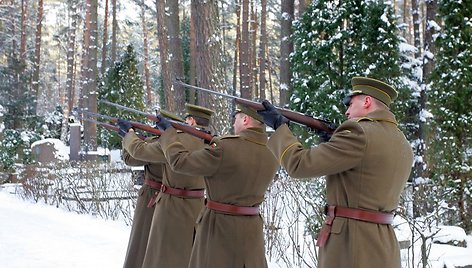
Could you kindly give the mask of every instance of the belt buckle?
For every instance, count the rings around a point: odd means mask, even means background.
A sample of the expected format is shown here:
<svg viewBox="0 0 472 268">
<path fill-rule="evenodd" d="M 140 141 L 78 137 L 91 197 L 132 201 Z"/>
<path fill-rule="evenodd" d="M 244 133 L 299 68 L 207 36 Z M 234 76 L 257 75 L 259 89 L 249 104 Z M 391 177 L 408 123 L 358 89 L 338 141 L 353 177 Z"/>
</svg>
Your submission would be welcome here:
<svg viewBox="0 0 472 268">
<path fill-rule="evenodd" d="M 163 183 L 160 188 L 160 191 L 164 193 L 166 192 L 167 188 Z"/>
</svg>

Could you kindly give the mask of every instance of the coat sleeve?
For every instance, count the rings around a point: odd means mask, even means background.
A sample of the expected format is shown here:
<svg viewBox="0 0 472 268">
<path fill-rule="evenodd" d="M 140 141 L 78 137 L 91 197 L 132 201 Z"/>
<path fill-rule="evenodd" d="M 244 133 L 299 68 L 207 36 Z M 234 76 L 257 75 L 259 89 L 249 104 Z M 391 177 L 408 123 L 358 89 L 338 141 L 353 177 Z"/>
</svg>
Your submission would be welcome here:
<svg viewBox="0 0 472 268">
<path fill-rule="evenodd" d="M 144 161 L 138 160 L 134 158 L 124 149 L 122 149 L 122 152 L 121 157 L 126 165 L 131 166 L 143 166 L 147 164 L 149 163 Z"/>
<path fill-rule="evenodd" d="M 213 175 L 218 169 L 221 162 L 223 151 L 219 146 L 209 146 L 205 146 L 204 148 L 194 151 L 189 151 L 181 142 L 174 128 L 168 128 L 161 136 L 158 142 L 159 143 L 172 170 L 186 175 L 209 176 Z M 218 139 L 213 139 L 214 141 Z"/>
<path fill-rule="evenodd" d="M 165 157 L 160 147 L 158 142 L 149 143 L 138 138 L 138 136 L 133 132 L 132 132 L 125 134 L 127 135 L 123 138 L 122 145 L 123 149 L 127 151 L 133 158 L 150 163 L 166 163 Z"/>
<path fill-rule="evenodd" d="M 304 149 L 302 145 L 292 133 L 287 125 L 283 125 L 277 129 L 268 142 L 268 146 L 279 161 L 280 164 L 285 168 L 289 175 L 295 178 L 311 178 L 334 174 L 347 170 L 354 167 L 361 161 L 365 151 L 366 145 L 366 138 L 362 128 L 356 121 L 345 121 L 335 132 L 329 141 L 308 149 Z"/>
</svg>

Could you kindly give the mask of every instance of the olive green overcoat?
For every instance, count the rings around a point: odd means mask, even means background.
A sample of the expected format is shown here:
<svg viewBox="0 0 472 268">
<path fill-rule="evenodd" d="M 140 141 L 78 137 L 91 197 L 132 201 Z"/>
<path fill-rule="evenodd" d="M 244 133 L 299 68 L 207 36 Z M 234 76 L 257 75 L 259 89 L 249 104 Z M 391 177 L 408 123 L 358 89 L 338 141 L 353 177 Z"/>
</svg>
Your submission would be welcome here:
<svg viewBox="0 0 472 268">
<path fill-rule="evenodd" d="M 144 259 L 149 233 L 154 212 L 154 207 L 147 207 L 148 204 L 152 197 L 158 190 L 153 189 L 148 185 L 144 184 L 138 191 L 138 195 L 132 223 L 129 241 L 124 263 L 123 268 L 130 268 L 141 267 Z M 144 174 L 145 178 L 160 183 L 162 182 L 162 170 L 163 164 L 157 163 L 151 163 L 135 159 L 124 149 L 122 151 L 122 158 L 127 165 L 132 166 L 144 166 Z M 156 142 L 158 137 L 152 137 L 145 140 L 148 142 Z"/>
<path fill-rule="evenodd" d="M 147 246 L 142 268 L 168 267 L 177 268 L 187 268 L 189 261 L 195 233 L 196 221 L 198 215 L 204 206 L 204 198 L 185 198 L 174 196 L 160 192 L 157 198 Z M 157 143 L 147 143 L 142 141 L 133 133 L 128 133 L 123 140 L 123 146 L 134 158 L 155 163 L 164 163 L 162 184 L 175 188 L 190 190 L 204 189 L 204 182 L 202 176 L 180 174 L 172 170 L 167 163 L 162 151 Z M 176 134 L 182 141 L 189 150 L 196 150 L 206 146 L 202 140 L 182 132 Z"/>
<path fill-rule="evenodd" d="M 377 110 L 362 118 L 347 120 L 337 128 L 330 141 L 308 149 L 304 149 L 285 124 L 278 128 L 269 141 L 268 146 L 291 177 L 306 178 L 320 177 L 326 175 L 327 204 L 385 212 L 393 212 L 398 207 L 401 192 L 404 188 L 412 167 L 413 157 L 411 146 L 398 128 L 394 115 L 389 110 Z M 333 223 L 329 239 L 324 247 L 320 248 L 318 268 L 400 268 L 400 256 L 399 245 L 392 226 L 336 217 Z"/>
<path fill-rule="evenodd" d="M 210 146 L 198 151 L 189 152 L 186 147 L 176 135 L 174 129 L 170 128 L 164 132 L 160 139 L 160 143 L 172 168 L 188 174 L 203 175 L 207 189 L 207 195 L 210 200 L 222 203 L 240 206 L 256 206 L 263 202 L 265 193 L 269 185 L 274 178 L 278 165 L 273 155 L 267 148 L 267 134 L 260 129 L 248 129 L 243 131 L 237 136 L 226 136 L 218 138 L 214 138 Z M 264 248 L 263 229 L 263 221 L 260 215 L 250 216 L 232 215 L 226 214 L 205 208 L 199 216 L 195 241 L 191 257 L 189 268 L 244 268 L 260 268 L 267 267 Z"/>
</svg>

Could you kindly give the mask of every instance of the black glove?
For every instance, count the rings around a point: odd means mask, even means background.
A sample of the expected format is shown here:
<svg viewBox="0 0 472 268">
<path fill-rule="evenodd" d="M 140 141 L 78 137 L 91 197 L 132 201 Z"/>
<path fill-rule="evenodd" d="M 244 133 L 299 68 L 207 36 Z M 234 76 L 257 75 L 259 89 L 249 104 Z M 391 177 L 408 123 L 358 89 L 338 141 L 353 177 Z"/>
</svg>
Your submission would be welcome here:
<svg viewBox="0 0 472 268">
<path fill-rule="evenodd" d="M 330 123 L 327 121 L 326 121 L 328 124 L 328 128 L 332 130 L 333 132 L 329 133 L 323 130 L 314 130 L 315 133 L 319 136 L 320 142 L 320 143 L 327 142 L 331 139 L 331 137 L 334 131 L 337 127 L 338 126 L 334 123 Z"/>
<path fill-rule="evenodd" d="M 119 127 L 119 129 L 118 134 L 122 137 L 124 137 L 132 127 L 131 123 L 129 121 L 121 119 L 118 119 L 117 124 Z"/>
<path fill-rule="evenodd" d="M 159 120 L 159 122 L 156 122 L 156 126 L 161 130 L 164 131 L 168 128 L 172 126 L 171 125 L 170 121 L 163 116 L 159 114 L 156 116 Z"/>
<path fill-rule="evenodd" d="M 327 142 L 329 141 L 332 135 L 333 134 L 329 134 L 325 131 L 320 131 L 316 133 L 318 134 L 320 141 L 320 143 Z"/>
<path fill-rule="evenodd" d="M 278 111 L 269 101 L 265 100 L 262 103 L 263 107 L 264 105 L 265 110 L 258 110 L 257 113 L 262 116 L 265 124 L 271 127 L 275 130 L 276 129 L 283 124 L 288 124 L 289 120 Z"/>
</svg>

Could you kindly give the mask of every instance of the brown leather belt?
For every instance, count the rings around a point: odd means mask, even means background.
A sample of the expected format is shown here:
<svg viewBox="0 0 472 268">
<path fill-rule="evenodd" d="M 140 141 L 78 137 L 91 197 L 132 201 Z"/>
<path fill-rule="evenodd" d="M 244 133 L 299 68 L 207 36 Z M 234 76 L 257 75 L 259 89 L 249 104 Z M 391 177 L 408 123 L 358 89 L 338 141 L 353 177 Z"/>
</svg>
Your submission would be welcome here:
<svg viewBox="0 0 472 268">
<path fill-rule="evenodd" d="M 217 202 L 207 199 L 206 206 L 208 208 L 215 211 L 227 213 L 235 215 L 241 215 L 248 216 L 259 215 L 260 211 L 258 206 L 253 207 L 239 206 L 221 203 Z"/>
<path fill-rule="evenodd" d="M 203 198 L 204 196 L 204 191 L 203 189 L 195 190 L 188 190 L 177 188 L 173 188 L 162 184 L 160 191 L 167 194 L 180 197 L 199 198 Z"/>
<path fill-rule="evenodd" d="M 148 208 L 150 208 L 154 207 L 156 200 L 157 197 L 159 193 L 162 183 L 152 180 L 148 178 L 145 178 L 144 184 L 150 186 L 151 189 L 157 190 L 153 195 L 149 201 L 147 205 Z"/>
<path fill-rule="evenodd" d="M 391 213 L 387 213 L 353 208 L 343 207 L 331 205 L 325 205 L 325 215 L 327 215 L 325 222 L 325 226 L 321 230 L 318 237 L 316 246 L 322 247 L 326 244 L 331 232 L 332 223 L 336 217 L 340 217 L 362 221 L 379 224 L 392 224 L 394 215 Z"/>
<path fill-rule="evenodd" d="M 146 178 L 144 182 L 144 184 L 149 186 L 153 189 L 156 190 L 160 190 L 160 189 L 162 185 L 162 183 L 152 180 L 148 178 Z"/>
</svg>

